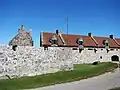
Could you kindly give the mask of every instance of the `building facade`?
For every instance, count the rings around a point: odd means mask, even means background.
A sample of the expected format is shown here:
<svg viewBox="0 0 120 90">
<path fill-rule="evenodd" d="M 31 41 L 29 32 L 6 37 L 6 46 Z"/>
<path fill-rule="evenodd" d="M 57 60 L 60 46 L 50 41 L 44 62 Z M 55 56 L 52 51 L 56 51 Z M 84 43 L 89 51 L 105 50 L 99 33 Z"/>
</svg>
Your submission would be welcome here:
<svg viewBox="0 0 120 90">
<path fill-rule="evenodd" d="M 31 34 L 25 32 L 24 26 L 22 26 L 20 32 L 19 30 L 19 34 L 12 39 L 9 44 L 11 46 L 17 45 L 17 47 L 15 49 L 8 46 L 0 46 L 0 76 L 7 76 L 15 78 L 15 77 L 30 76 L 44 74 L 49 73 L 53 73 L 62 70 L 73 70 L 74 68 L 74 64 L 92 63 L 97 61 L 102 62 L 106 62 L 119 61 L 120 53 L 120 38 L 114 38 L 113 34 L 108 37 L 102 37 L 94 36 L 90 33 L 89 32 L 87 36 L 82 35 L 62 34 L 60 30 L 56 30 L 56 33 L 54 33 L 42 32 L 40 36 L 40 47 L 34 47 L 32 43 Z"/>
</svg>

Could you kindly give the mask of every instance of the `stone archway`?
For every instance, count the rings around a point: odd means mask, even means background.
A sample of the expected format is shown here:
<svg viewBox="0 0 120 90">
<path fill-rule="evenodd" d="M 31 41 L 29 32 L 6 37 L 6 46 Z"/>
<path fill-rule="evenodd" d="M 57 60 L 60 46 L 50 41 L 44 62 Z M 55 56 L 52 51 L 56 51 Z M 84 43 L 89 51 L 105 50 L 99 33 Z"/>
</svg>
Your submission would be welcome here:
<svg viewBox="0 0 120 90">
<path fill-rule="evenodd" d="M 112 61 L 119 61 L 119 57 L 117 55 L 113 55 L 111 58 Z"/>
</svg>

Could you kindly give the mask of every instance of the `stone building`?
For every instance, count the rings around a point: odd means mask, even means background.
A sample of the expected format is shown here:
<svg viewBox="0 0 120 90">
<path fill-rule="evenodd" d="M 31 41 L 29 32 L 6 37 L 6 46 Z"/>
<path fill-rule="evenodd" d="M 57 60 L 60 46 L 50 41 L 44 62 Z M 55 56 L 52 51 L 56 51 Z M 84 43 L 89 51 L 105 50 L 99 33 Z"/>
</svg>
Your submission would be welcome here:
<svg viewBox="0 0 120 90">
<path fill-rule="evenodd" d="M 83 35 L 80 35 L 64 34 L 59 30 L 56 30 L 56 33 L 54 33 L 42 32 L 40 36 L 40 47 L 32 47 L 33 45 L 32 37 L 31 32 L 26 32 L 25 27 L 22 25 L 21 29 L 19 29 L 19 33 L 10 41 L 9 45 L 13 47 L 13 49 L 10 48 L 12 47 L 6 46 L 0 46 L 0 76 L 6 76 L 6 75 L 12 78 L 16 77 L 29 76 L 44 74 L 48 73 L 52 73 L 63 70 L 73 70 L 74 68 L 74 64 L 93 63 L 97 61 L 102 62 L 110 62 L 117 61 L 118 63 L 120 56 L 120 38 L 114 38 L 113 34 L 108 37 L 104 37 L 94 36 L 90 33 L 89 32 L 87 36 Z"/>
<path fill-rule="evenodd" d="M 41 31 L 40 40 L 40 46 L 47 47 L 55 46 L 62 47 L 72 47 L 87 48 L 103 48 L 108 49 L 108 50 L 113 48 L 114 49 L 120 49 L 120 38 L 115 38 L 113 37 L 115 36 L 111 35 L 108 37 L 93 36 L 92 33 L 88 33 L 88 35 L 87 36 L 83 35 L 79 35 L 67 34 L 62 34 L 60 30 L 56 30 L 56 33 L 42 32 Z"/>
<path fill-rule="evenodd" d="M 32 31 L 27 32 L 24 25 L 23 26 L 22 24 L 21 29 L 18 29 L 18 33 L 9 43 L 9 45 L 13 47 L 14 48 L 18 46 L 33 46 L 32 33 Z"/>
<path fill-rule="evenodd" d="M 41 31 L 40 40 L 40 46 L 43 47 L 45 48 L 43 49 L 48 49 L 48 47 L 68 47 L 73 49 L 71 50 L 79 50 L 80 53 L 85 50 L 87 49 L 87 52 L 91 51 L 89 50 L 96 52 L 94 53 L 99 52 L 101 52 L 98 50 L 106 50 L 107 53 L 111 51 L 115 51 L 114 50 L 118 51 L 119 48 L 120 50 L 120 38 L 114 38 L 114 36 L 113 35 L 109 35 L 109 37 L 103 37 L 97 36 L 93 36 L 92 33 L 88 33 L 88 35 L 87 36 L 83 35 L 79 35 L 67 34 L 61 34 L 63 33 L 59 30 L 56 30 L 56 33 L 42 32 Z M 115 58 L 113 57 L 114 60 L 119 60 L 119 56 L 118 58 L 117 54 Z"/>
</svg>

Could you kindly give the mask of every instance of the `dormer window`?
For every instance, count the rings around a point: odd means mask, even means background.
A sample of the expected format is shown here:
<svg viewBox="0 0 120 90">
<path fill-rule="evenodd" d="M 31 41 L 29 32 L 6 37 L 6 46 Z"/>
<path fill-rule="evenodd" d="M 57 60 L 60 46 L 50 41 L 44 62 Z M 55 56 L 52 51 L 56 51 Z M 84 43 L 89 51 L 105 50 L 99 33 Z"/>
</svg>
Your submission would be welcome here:
<svg viewBox="0 0 120 90">
<path fill-rule="evenodd" d="M 106 48 L 108 54 L 109 50 L 109 41 L 108 40 L 104 40 L 103 44 L 105 45 L 105 50 Z"/>
<path fill-rule="evenodd" d="M 104 40 L 103 43 L 105 46 L 109 46 L 109 41 L 108 40 Z"/>
<path fill-rule="evenodd" d="M 81 53 L 81 52 L 84 48 L 83 43 L 83 39 L 82 38 L 78 38 L 76 42 L 79 46 L 79 53 Z"/>
<path fill-rule="evenodd" d="M 107 39 L 105 42 L 105 46 L 109 46 L 109 43 Z"/>
<path fill-rule="evenodd" d="M 77 40 L 77 44 L 79 45 L 83 45 L 83 40 L 84 39 L 80 38 L 78 39 Z"/>
<path fill-rule="evenodd" d="M 53 45 L 58 45 L 58 40 L 54 34 L 50 39 L 50 43 Z"/>
</svg>

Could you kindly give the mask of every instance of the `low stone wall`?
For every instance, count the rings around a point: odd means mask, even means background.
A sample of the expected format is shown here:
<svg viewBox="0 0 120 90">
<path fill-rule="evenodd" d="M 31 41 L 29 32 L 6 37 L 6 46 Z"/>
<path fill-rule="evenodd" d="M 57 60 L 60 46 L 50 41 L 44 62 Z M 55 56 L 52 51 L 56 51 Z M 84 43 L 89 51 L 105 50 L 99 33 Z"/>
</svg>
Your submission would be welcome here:
<svg viewBox="0 0 120 90">
<path fill-rule="evenodd" d="M 40 48 L 32 47 L 28 47 L 21 46 L 16 48 L 18 49 L 15 51 L 13 51 L 10 47 L 6 46 L 0 46 L 0 76 L 4 76 L 7 75 L 11 77 L 11 78 L 13 77 L 30 76 L 43 74 L 56 72 L 62 70 L 73 70 L 73 64 L 90 63 L 95 62 L 93 61 L 97 61 L 106 62 L 111 61 L 111 56 L 115 55 L 120 56 L 120 50 L 109 51 L 108 54 L 105 48 L 101 50 L 101 48 L 97 49 L 96 53 L 94 50 L 93 50 L 86 48 L 80 52 L 78 51 L 80 50 L 73 50 L 72 48 L 64 47 L 48 47 L 48 49 L 44 50 L 44 47 L 38 47 Z"/>
</svg>

